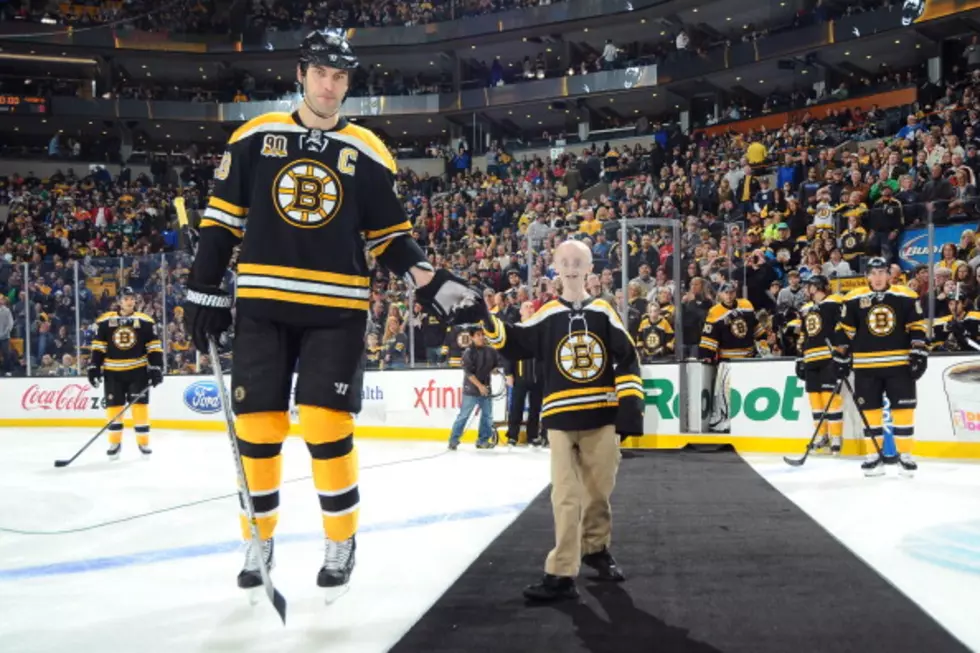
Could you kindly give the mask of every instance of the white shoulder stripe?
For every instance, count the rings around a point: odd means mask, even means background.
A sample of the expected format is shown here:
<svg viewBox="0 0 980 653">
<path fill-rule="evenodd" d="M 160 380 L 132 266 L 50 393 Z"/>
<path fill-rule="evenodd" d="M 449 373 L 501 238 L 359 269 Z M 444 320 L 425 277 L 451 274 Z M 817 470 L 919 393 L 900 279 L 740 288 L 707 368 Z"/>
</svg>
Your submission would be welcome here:
<svg viewBox="0 0 980 653">
<path fill-rule="evenodd" d="M 391 171 L 390 163 L 385 160 L 377 153 L 363 142 L 365 141 L 350 135 L 337 132 L 327 132 L 326 135 L 331 139 L 343 142 L 355 148 L 360 152 L 367 155 L 383 167 Z"/>
<path fill-rule="evenodd" d="M 632 339 L 627 329 L 623 324 L 619 315 L 609 306 L 605 302 L 601 303 L 591 302 L 584 309 L 605 314 L 612 325 L 624 333 L 629 341 L 632 342 Z"/>
</svg>

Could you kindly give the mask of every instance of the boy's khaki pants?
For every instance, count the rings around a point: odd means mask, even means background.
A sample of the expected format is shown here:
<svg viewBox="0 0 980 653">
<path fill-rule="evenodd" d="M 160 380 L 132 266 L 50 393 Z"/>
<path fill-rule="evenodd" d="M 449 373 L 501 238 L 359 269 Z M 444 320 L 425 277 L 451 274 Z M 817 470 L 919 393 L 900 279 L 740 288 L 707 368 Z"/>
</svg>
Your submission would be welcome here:
<svg viewBox="0 0 980 653">
<path fill-rule="evenodd" d="M 611 544 L 611 510 L 610 501 L 620 460 L 620 440 L 612 424 L 590 430 L 566 431 L 550 429 L 552 498 L 556 540 L 555 548 L 548 554 L 545 565 L 546 573 L 558 576 L 575 577 L 579 574 L 582 556 L 597 552 Z"/>
</svg>

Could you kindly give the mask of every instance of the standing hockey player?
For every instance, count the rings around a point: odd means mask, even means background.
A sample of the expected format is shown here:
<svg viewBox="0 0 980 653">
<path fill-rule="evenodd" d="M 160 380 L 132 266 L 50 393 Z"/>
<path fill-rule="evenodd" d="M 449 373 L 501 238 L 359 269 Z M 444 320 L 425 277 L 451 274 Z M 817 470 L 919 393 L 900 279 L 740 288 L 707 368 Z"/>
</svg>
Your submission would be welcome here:
<svg viewBox="0 0 980 653">
<path fill-rule="evenodd" d="M 154 387 L 163 381 L 163 350 L 156 332 L 155 321 L 147 314 L 135 311 L 136 295 L 132 288 L 124 286 L 119 295 L 119 311 L 102 314 L 96 321 L 97 332 L 91 344 L 91 363 L 87 370 L 88 382 L 96 389 L 104 377 L 104 393 L 107 417 L 116 419 L 108 427 L 109 447 L 107 454 L 110 460 L 116 460 L 120 454 L 123 430 L 122 416 L 115 418 L 122 407 L 146 389 L 148 384 Z M 132 407 L 133 420 L 139 449 L 143 457 L 152 454 L 150 446 L 149 392 L 136 399 Z"/>
<path fill-rule="evenodd" d="M 260 560 L 272 567 L 281 477 L 281 447 L 289 429 L 289 401 L 294 370 L 298 375 L 295 391 L 300 425 L 312 459 L 313 481 L 319 496 L 325 540 L 325 559 L 316 580 L 321 588 L 345 587 L 354 566 L 359 498 L 353 415 L 361 410 L 365 332 L 371 282 L 364 247 L 384 266 L 415 286 L 418 301 L 441 319 L 483 303 L 478 292 L 445 270 L 434 271 L 411 236 L 411 225 L 394 190 L 395 162 L 385 146 L 373 132 L 348 122 L 338 114 L 358 61 L 343 32 L 312 32 L 301 44 L 297 73 L 304 98 L 294 113 L 268 113 L 247 122 L 233 133 L 215 175 L 216 185 L 200 225 L 200 241 L 188 284 L 186 318 L 196 345 L 202 351 L 231 325 L 232 298 L 219 287 L 235 246 L 241 243 L 236 288 L 236 325 L 233 349 L 232 395 L 240 453 L 257 519 L 262 546 L 250 546 L 238 583 L 243 589 L 261 585 Z M 249 539 L 249 524 L 241 518 L 243 536 Z"/>
<path fill-rule="evenodd" d="M 539 434 L 540 417 L 543 395 L 543 379 L 540 369 L 541 363 L 532 358 L 514 361 L 505 361 L 505 371 L 507 383 L 511 388 L 508 411 L 507 445 L 514 446 L 518 444 L 520 427 L 523 420 L 525 402 L 527 405 L 526 439 L 528 443 L 534 446 L 542 446 L 543 440 Z M 528 301 L 521 304 L 520 312 L 523 322 L 531 319 L 535 313 L 532 301 Z"/>
<path fill-rule="evenodd" d="M 753 305 L 749 300 L 737 298 L 734 283 L 722 282 L 718 292 L 719 302 L 708 311 L 699 345 L 699 358 L 705 365 L 716 366 L 712 397 L 712 408 L 709 427 L 712 431 L 719 432 L 727 431 L 729 427 L 728 393 L 728 361 L 755 357 L 758 352 L 759 343 L 765 340 L 765 330 L 756 315 Z"/>
<path fill-rule="evenodd" d="M 544 304 L 531 319 L 512 325 L 488 315 L 487 341 L 510 360 L 536 359 L 541 362 L 544 379 L 543 426 L 548 429 L 551 448 L 552 501 L 557 543 L 547 556 L 543 580 L 523 590 L 527 600 L 543 602 L 577 598 L 575 580 L 583 563 L 597 571 L 601 580 L 620 581 L 626 579 L 609 551 L 611 540 L 611 498 L 620 459 L 619 437 L 642 434 L 644 398 L 637 350 L 619 316 L 606 301 L 588 296 L 584 283 L 592 267 L 591 250 L 579 241 L 566 241 L 555 249 L 554 262 L 562 284 L 561 298 Z"/>
<path fill-rule="evenodd" d="M 844 297 L 840 323 L 836 332 L 834 362 L 838 378 L 846 378 L 853 367 L 855 399 L 870 427 L 865 437 L 881 437 L 883 433 L 882 418 L 883 396 L 887 395 L 890 403 L 895 441 L 900 455 L 884 458 L 876 453 L 869 453 L 862 467 L 866 476 L 879 476 L 884 474 L 883 464 L 899 464 L 903 475 L 911 476 L 918 467 L 911 454 L 914 441 L 914 420 L 916 404 L 916 382 L 926 371 L 928 356 L 928 344 L 925 318 L 916 294 L 907 287 L 890 284 L 889 265 L 883 257 L 869 259 L 867 266 L 868 285 L 851 291 Z"/>
<path fill-rule="evenodd" d="M 814 275 L 807 279 L 805 286 L 809 301 L 802 306 L 800 319 L 803 337 L 802 355 L 796 362 L 796 374 L 804 383 L 809 399 L 815 425 L 822 423 L 820 434 L 811 447 L 815 451 L 829 447 L 832 454 L 839 455 L 841 450 L 843 425 L 843 410 L 841 394 L 834 394 L 837 379 L 832 361 L 833 352 L 827 343 L 832 341 L 840 318 L 843 299 L 839 295 L 830 293 L 830 284 L 828 278 L 822 275 Z M 829 410 L 823 414 L 829 403 Z"/>
</svg>

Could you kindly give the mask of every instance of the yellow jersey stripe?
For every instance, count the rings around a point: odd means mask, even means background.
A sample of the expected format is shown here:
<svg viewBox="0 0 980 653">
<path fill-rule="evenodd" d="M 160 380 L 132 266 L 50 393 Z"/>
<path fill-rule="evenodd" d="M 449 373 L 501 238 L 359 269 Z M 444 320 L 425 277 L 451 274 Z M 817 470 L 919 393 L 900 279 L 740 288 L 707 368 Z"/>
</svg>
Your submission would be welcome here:
<svg viewBox="0 0 980 653">
<path fill-rule="evenodd" d="M 220 198 L 215 196 L 211 196 L 208 202 L 208 206 L 212 207 L 236 217 L 242 217 L 246 216 L 248 212 L 247 208 L 238 206 Z"/>
<path fill-rule="evenodd" d="M 641 377 L 637 375 L 624 375 L 615 377 L 615 383 L 618 385 L 622 383 L 633 382 L 642 383 Z"/>
<path fill-rule="evenodd" d="M 370 286 L 370 277 L 319 271 L 290 267 L 250 263 L 240 263 L 238 267 L 238 275 L 250 274 L 329 283 L 366 288 Z"/>
<path fill-rule="evenodd" d="M 855 360 L 862 358 L 874 358 L 890 356 L 904 356 L 910 353 L 910 349 L 903 349 L 899 350 L 888 350 L 873 352 L 855 352 L 854 355 Z"/>
<path fill-rule="evenodd" d="M 630 396 L 634 396 L 642 400 L 645 400 L 645 394 L 639 390 L 633 389 L 629 389 L 618 392 L 618 397 L 621 399 Z"/>
<path fill-rule="evenodd" d="M 232 227 L 224 223 L 209 219 L 205 219 L 200 222 L 199 228 L 201 229 L 215 227 L 219 227 L 228 231 L 241 240 L 244 234 L 243 230 Z"/>
<path fill-rule="evenodd" d="M 298 293 L 260 288 L 238 288 L 237 297 L 244 299 L 254 299 L 278 301 L 318 306 L 359 310 L 369 310 L 369 302 L 365 300 L 358 300 L 319 295 L 309 295 Z"/>
<path fill-rule="evenodd" d="M 412 226 L 410 222 L 406 220 L 404 222 L 379 230 L 370 230 L 366 232 L 366 237 L 371 240 L 399 231 L 411 231 Z"/>
<path fill-rule="evenodd" d="M 367 148 L 374 158 L 384 165 L 393 173 L 397 172 L 397 167 L 394 159 L 388 150 L 378 137 L 372 132 L 365 128 L 349 123 L 343 129 L 334 133 L 344 135 L 354 139 Z"/>
<path fill-rule="evenodd" d="M 291 113 L 285 112 L 270 112 L 249 120 L 233 132 L 228 142 L 229 145 L 241 140 L 254 133 L 261 130 L 262 127 L 267 127 L 266 131 L 273 129 L 278 126 L 286 126 L 299 127 L 293 120 Z"/>
<path fill-rule="evenodd" d="M 566 412 L 584 410 L 589 410 L 598 408 L 617 407 L 619 403 L 615 402 L 610 402 L 599 402 L 584 404 L 576 404 L 564 406 L 542 411 L 541 416 L 542 418 L 559 413 Z"/>
<path fill-rule="evenodd" d="M 369 250 L 372 256 L 377 257 L 383 255 L 393 241 L 391 240 L 386 240 L 377 246 Z"/>
</svg>

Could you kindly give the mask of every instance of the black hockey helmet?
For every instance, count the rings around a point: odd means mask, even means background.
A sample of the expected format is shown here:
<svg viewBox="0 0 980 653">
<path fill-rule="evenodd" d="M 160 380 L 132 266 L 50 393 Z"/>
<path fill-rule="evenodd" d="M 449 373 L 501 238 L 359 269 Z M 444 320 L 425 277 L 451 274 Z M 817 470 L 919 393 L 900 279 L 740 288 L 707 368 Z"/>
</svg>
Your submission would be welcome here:
<svg viewBox="0 0 980 653">
<path fill-rule="evenodd" d="M 947 301 L 956 301 L 963 302 L 967 300 L 967 297 L 960 286 L 960 284 L 957 284 L 955 289 L 947 295 Z"/>
<path fill-rule="evenodd" d="M 809 277 L 804 283 L 804 285 L 811 285 L 815 287 L 817 291 L 827 293 L 829 292 L 830 284 L 828 277 L 820 274 L 816 274 Z"/>
<path fill-rule="evenodd" d="M 136 297 L 136 293 L 131 286 L 125 286 L 118 293 L 120 298 L 129 297 Z"/>
<path fill-rule="evenodd" d="M 735 292 L 736 288 L 734 283 L 730 281 L 724 281 L 719 284 L 717 293 L 731 292 Z"/>
<path fill-rule="evenodd" d="M 319 65 L 346 70 L 353 70 L 358 67 L 359 62 L 347 38 L 344 29 L 326 29 L 311 32 L 302 42 L 300 46 L 299 63 L 304 74 L 309 65 Z"/>
<path fill-rule="evenodd" d="M 882 269 L 887 271 L 889 269 L 889 265 L 885 258 L 881 257 L 873 257 L 868 260 L 866 267 L 866 273 L 869 274 L 875 270 Z"/>
</svg>

